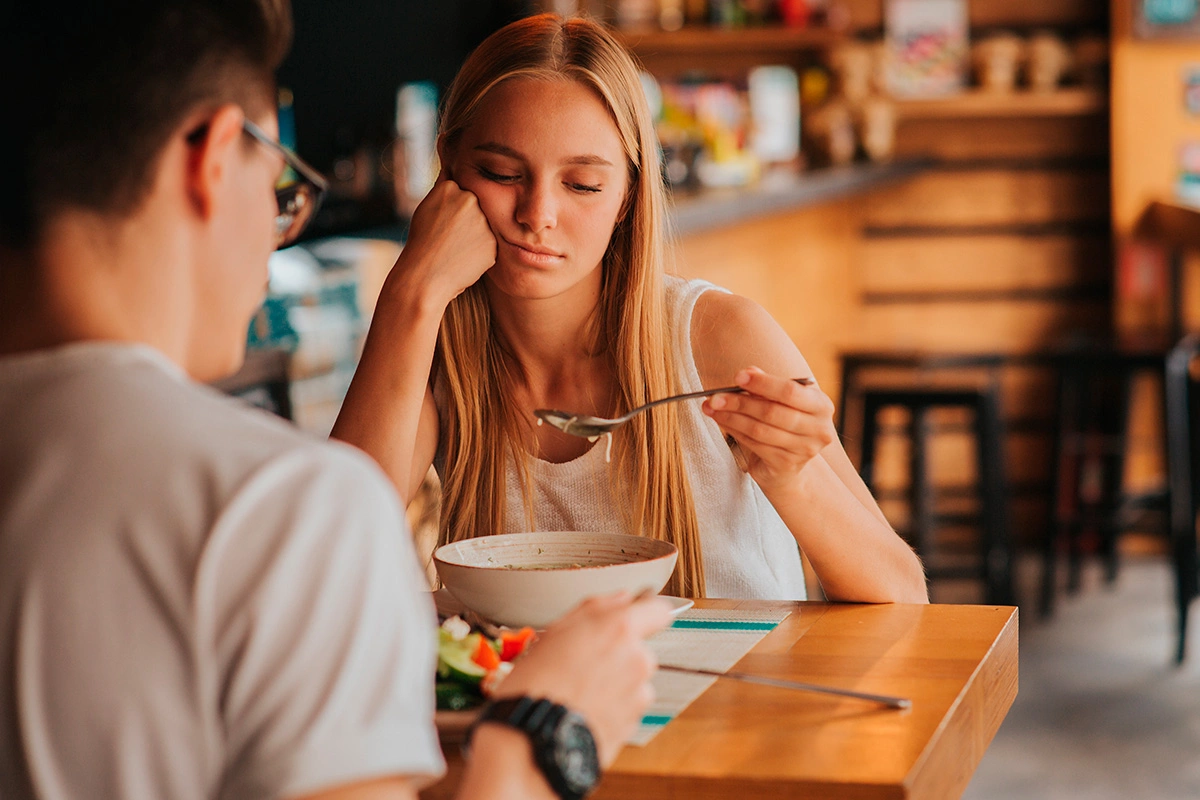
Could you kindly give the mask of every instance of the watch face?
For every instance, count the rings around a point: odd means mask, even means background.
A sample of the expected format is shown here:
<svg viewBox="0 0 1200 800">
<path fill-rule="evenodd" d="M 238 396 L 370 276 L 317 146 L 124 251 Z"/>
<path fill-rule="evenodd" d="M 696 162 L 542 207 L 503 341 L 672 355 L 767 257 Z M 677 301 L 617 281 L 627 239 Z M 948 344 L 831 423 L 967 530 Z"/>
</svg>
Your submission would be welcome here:
<svg viewBox="0 0 1200 800">
<path fill-rule="evenodd" d="M 554 733 L 554 759 L 558 766 L 564 779 L 572 790 L 584 794 L 591 790 L 599 780 L 600 768 L 594 740 L 582 718 L 572 712 L 563 717 Z"/>
</svg>

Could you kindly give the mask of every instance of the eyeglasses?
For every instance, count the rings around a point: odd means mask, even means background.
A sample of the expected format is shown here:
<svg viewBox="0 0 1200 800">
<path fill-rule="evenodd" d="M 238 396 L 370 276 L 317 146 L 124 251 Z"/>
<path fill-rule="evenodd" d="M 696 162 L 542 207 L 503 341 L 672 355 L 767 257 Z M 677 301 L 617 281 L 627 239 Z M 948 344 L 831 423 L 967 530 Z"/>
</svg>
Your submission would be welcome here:
<svg viewBox="0 0 1200 800">
<path fill-rule="evenodd" d="M 275 220 L 277 249 L 293 243 L 314 217 L 328 188 L 327 180 L 317 171 L 250 120 L 244 119 L 243 132 L 282 158 L 287 167 L 275 188 L 278 209 Z M 204 123 L 186 136 L 188 143 L 195 144 L 201 141 L 208 131 L 208 124 Z"/>
<path fill-rule="evenodd" d="M 276 247 L 281 248 L 293 243 L 314 217 L 328 188 L 328 183 L 322 175 L 251 121 L 247 119 L 243 123 L 243 131 L 259 143 L 281 156 L 288 168 L 275 189 L 278 208 L 275 220 L 276 230 Z"/>
</svg>

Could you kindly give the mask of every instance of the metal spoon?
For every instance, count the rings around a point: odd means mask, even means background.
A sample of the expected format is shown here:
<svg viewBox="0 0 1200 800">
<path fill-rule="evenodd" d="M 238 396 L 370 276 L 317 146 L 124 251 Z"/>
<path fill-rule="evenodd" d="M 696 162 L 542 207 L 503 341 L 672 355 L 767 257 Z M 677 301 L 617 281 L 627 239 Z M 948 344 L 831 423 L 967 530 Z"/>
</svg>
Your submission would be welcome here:
<svg viewBox="0 0 1200 800">
<path fill-rule="evenodd" d="M 721 393 L 746 393 L 745 389 L 739 386 L 732 386 L 699 391 L 668 397 L 639 406 L 616 418 L 610 419 L 550 409 L 538 409 L 533 412 L 538 419 L 566 433 L 593 440 L 614 430 L 645 410 L 667 403 L 710 396 Z M 807 386 L 813 383 L 811 378 L 803 377 L 792 379 L 801 385 Z"/>
</svg>

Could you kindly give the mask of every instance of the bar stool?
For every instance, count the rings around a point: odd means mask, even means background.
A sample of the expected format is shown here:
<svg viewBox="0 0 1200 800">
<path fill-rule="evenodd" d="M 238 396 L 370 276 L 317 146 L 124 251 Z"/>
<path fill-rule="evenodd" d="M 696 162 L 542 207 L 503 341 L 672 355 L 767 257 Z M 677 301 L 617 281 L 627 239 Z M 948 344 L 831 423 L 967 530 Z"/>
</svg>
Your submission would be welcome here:
<svg viewBox="0 0 1200 800">
<path fill-rule="evenodd" d="M 1012 565 L 1013 558 L 1009 522 L 1003 452 L 1003 437 L 998 388 L 994 383 L 980 387 L 934 388 L 870 388 L 862 390 L 862 431 L 861 474 L 869 489 L 874 490 L 875 456 L 880 429 L 878 421 L 879 411 L 889 407 L 901 407 L 909 410 L 910 466 L 909 500 L 911 509 L 910 543 L 925 562 L 932 561 L 937 551 L 935 532 L 944 524 L 975 520 L 979 523 L 978 564 L 968 568 L 930 566 L 927 574 L 930 579 L 971 577 L 983 579 L 986 603 L 1004 605 L 1013 604 Z M 929 480 L 927 465 L 927 449 L 931 431 L 928 420 L 929 411 L 936 408 L 964 408 L 973 412 L 972 432 L 976 443 L 978 515 L 968 516 L 938 514 L 935 508 L 935 491 Z"/>
<path fill-rule="evenodd" d="M 1128 349 L 1102 343 L 1059 350 L 1048 355 L 1058 374 L 1053 462 L 1054 478 L 1049 525 L 1044 543 L 1040 611 L 1044 617 L 1053 613 L 1060 551 L 1066 549 L 1068 570 L 1067 591 L 1077 591 L 1080 581 L 1084 532 L 1094 530 L 1108 583 L 1115 579 L 1118 566 L 1117 542 L 1131 512 L 1140 509 L 1166 509 L 1166 493 L 1124 494 L 1122 487 L 1129 428 L 1132 387 L 1137 374 L 1163 374 L 1166 355 L 1164 349 Z"/>
<path fill-rule="evenodd" d="M 842 355 L 842 378 L 839 432 L 845 436 L 847 429 L 859 432 L 861 444 L 859 470 L 867 487 L 875 493 L 875 458 L 881 431 L 879 417 L 883 408 L 904 407 L 910 415 L 907 431 L 910 442 L 908 496 L 912 519 L 907 539 L 927 565 L 937 558 L 936 531 L 950 524 L 977 523 L 979 534 L 973 566 L 929 566 L 928 578 L 982 578 L 985 603 L 1014 604 L 1013 577 L 1013 544 L 1009 521 L 1007 479 L 1003 453 L 1004 434 L 997 371 L 1009 358 L 1002 354 L 864 353 Z M 974 488 L 979 503 L 977 515 L 950 515 L 937 511 L 937 493 L 929 478 L 928 453 L 931 436 L 930 410 L 946 408 L 968 409 L 972 414 L 971 434 L 976 446 L 977 479 Z M 899 369 L 905 376 L 899 384 L 867 385 L 862 373 L 873 369 Z M 985 368 L 990 378 L 984 381 L 960 381 L 956 374 Z M 944 385 L 933 376 L 954 378 L 954 385 Z"/>
</svg>

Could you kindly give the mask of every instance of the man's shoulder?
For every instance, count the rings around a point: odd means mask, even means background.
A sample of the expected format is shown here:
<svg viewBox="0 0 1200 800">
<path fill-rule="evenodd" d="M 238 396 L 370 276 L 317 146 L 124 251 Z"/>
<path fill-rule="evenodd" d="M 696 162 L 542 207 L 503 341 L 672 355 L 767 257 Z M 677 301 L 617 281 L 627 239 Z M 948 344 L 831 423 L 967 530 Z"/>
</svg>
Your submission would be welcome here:
<svg viewBox="0 0 1200 800">
<path fill-rule="evenodd" d="M 159 430 L 153 434 L 160 441 L 168 441 L 183 455 L 190 454 L 208 464 L 210 469 L 234 483 L 241 483 L 253 474 L 267 470 L 286 473 L 298 480 L 324 473 L 342 476 L 340 482 L 354 496 L 390 489 L 390 485 L 374 461 L 356 448 L 303 431 L 275 415 L 203 385 L 185 384 L 175 388 L 181 402 L 176 411 L 185 410 L 187 414 L 174 413 L 158 422 Z"/>
<path fill-rule="evenodd" d="M 361 452 L 302 431 L 274 415 L 194 381 L 159 354 L 144 347 L 86 344 L 0 369 L 0 386 L 6 381 L 21 397 L 10 410 L 26 429 L 17 448 L 31 458 L 68 445 L 85 467 L 87 459 L 104 462 L 107 471 L 143 486 L 191 478 L 190 488 L 203 487 L 218 504 L 250 476 L 274 462 L 344 471 L 370 482 L 374 464 Z"/>
</svg>

